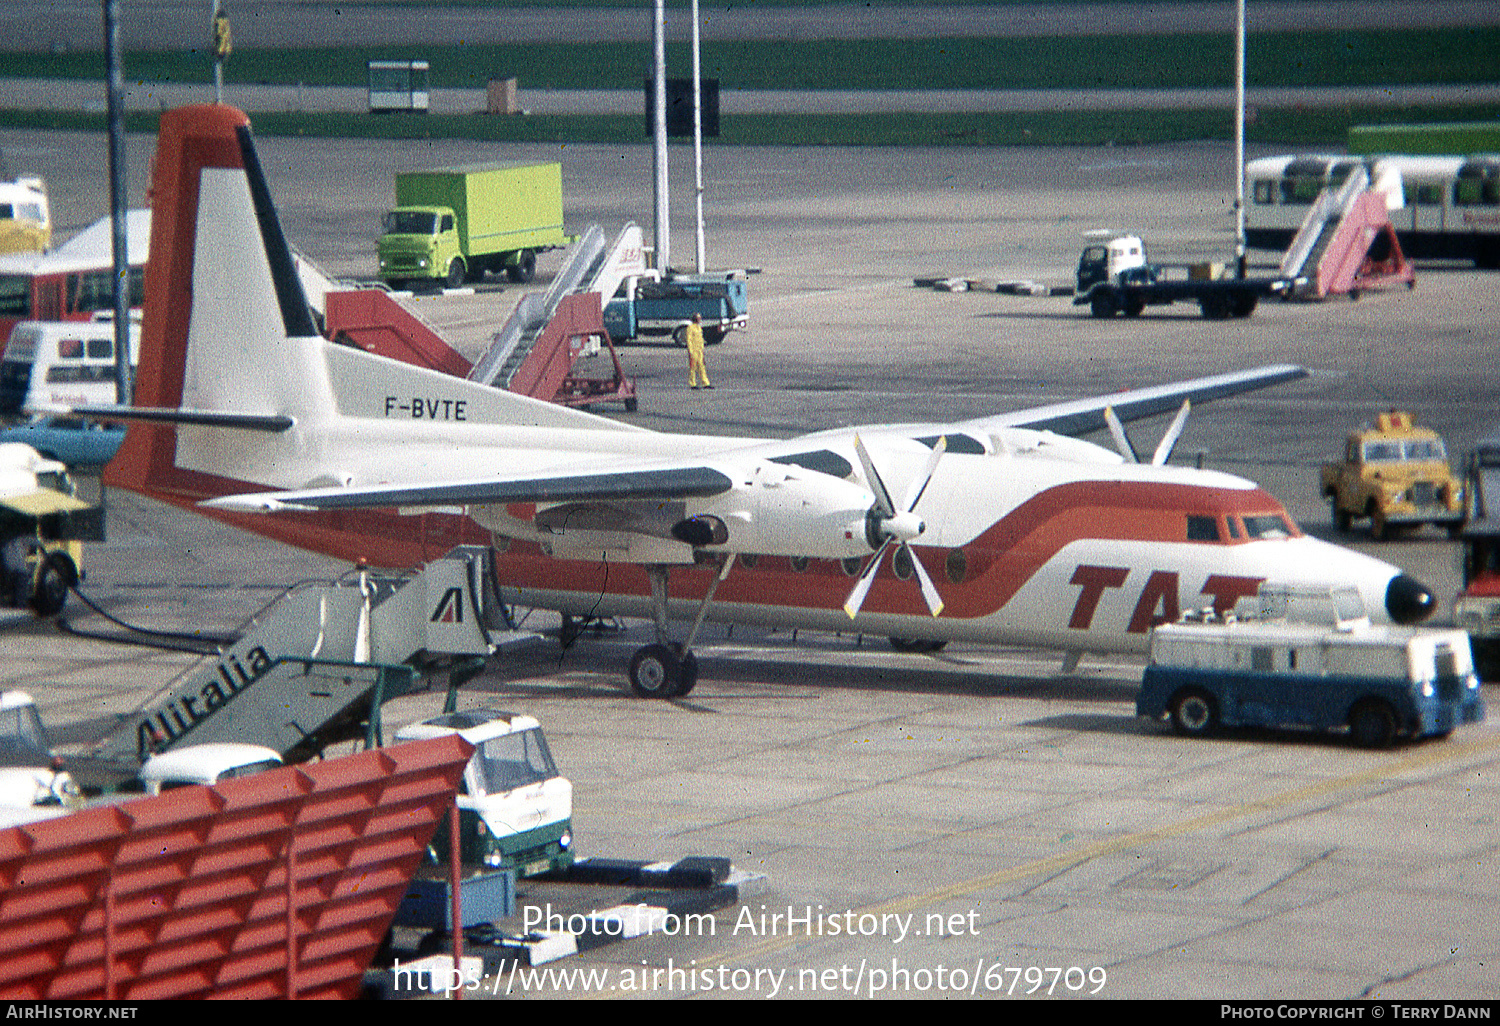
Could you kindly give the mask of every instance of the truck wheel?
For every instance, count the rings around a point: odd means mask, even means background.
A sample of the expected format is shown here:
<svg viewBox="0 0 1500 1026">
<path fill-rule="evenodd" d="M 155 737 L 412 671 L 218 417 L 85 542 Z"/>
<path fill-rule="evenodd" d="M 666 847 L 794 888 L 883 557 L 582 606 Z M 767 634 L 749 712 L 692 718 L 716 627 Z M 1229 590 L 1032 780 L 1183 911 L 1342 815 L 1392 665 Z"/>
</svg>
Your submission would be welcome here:
<svg viewBox="0 0 1500 1026">
<path fill-rule="evenodd" d="M 716 345 L 723 341 L 728 333 L 726 330 L 717 328 L 704 328 L 704 339 L 706 345 Z"/>
<path fill-rule="evenodd" d="M 1091 297 L 1090 304 L 1091 315 L 1096 318 L 1111 318 L 1117 313 L 1113 295 L 1106 291 L 1098 291 Z"/>
<path fill-rule="evenodd" d="M 446 272 L 445 283 L 450 288 L 457 288 L 463 284 L 466 276 L 466 270 L 463 262 L 460 258 L 456 257 L 451 260 Z"/>
<path fill-rule="evenodd" d="M 686 348 L 687 329 L 686 324 L 675 329 L 672 334 L 673 341 L 679 347 Z"/>
<path fill-rule="evenodd" d="M 517 283 L 528 283 L 534 279 L 536 267 L 536 257 L 534 251 L 528 250 L 522 250 L 517 255 L 516 262 L 507 267 L 507 275 L 510 281 Z"/>
<path fill-rule="evenodd" d="M 1251 316 L 1256 308 L 1259 298 L 1252 292 L 1237 292 L 1232 295 L 1230 306 L 1230 315 L 1235 318 L 1245 318 Z"/>
<path fill-rule="evenodd" d="M 1219 713 L 1215 699 L 1204 690 L 1197 688 L 1186 688 L 1174 695 L 1169 706 L 1171 723 L 1174 731 L 1180 735 L 1192 737 L 1203 737 L 1211 735 L 1218 729 Z"/>
<path fill-rule="evenodd" d="M 1341 533 L 1348 533 L 1352 530 L 1353 518 L 1351 513 L 1339 507 L 1336 496 L 1331 502 L 1333 523 L 1337 531 Z"/>
<path fill-rule="evenodd" d="M 1126 317 L 1139 317 L 1143 312 L 1146 305 L 1144 298 L 1132 295 L 1126 298 L 1124 304 L 1123 311 Z"/>
<path fill-rule="evenodd" d="M 1358 746 L 1369 748 L 1386 748 L 1393 742 L 1396 732 L 1396 720 L 1394 712 L 1384 700 L 1369 699 L 1359 702 L 1351 711 L 1349 719 L 1351 737 Z"/>
<path fill-rule="evenodd" d="M 1225 296 L 1217 294 L 1209 294 L 1201 297 L 1199 301 L 1201 314 L 1206 319 L 1220 320 L 1228 317 L 1230 313 L 1229 301 Z"/>
<path fill-rule="evenodd" d="M 29 605 L 37 616 L 45 618 L 57 615 L 64 607 L 69 589 L 77 581 L 77 574 L 70 558 L 61 554 L 48 554 L 44 551 L 38 553 L 41 560 L 30 597 Z"/>
</svg>

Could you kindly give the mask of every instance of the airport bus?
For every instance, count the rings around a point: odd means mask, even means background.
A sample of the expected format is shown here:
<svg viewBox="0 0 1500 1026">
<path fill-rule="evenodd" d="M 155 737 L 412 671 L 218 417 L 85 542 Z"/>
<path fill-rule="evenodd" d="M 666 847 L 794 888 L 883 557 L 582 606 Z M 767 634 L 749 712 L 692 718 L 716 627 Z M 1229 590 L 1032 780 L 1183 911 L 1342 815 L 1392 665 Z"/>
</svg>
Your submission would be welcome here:
<svg viewBox="0 0 1500 1026">
<path fill-rule="evenodd" d="M 109 219 L 102 219 L 51 253 L 0 255 L 0 340 L 8 339 L 14 327 L 23 320 L 53 321 L 90 319 L 96 312 L 113 310 L 113 272 L 112 227 Z M 127 251 L 129 262 L 129 303 L 132 309 L 139 309 L 143 299 L 144 268 L 149 246 L 150 210 L 132 210 L 127 216 Z"/>
<path fill-rule="evenodd" d="M 49 408 L 114 404 L 117 400 L 115 353 L 116 336 L 112 316 L 104 315 L 88 322 L 21 322 L 13 329 L 0 362 L 0 419 L 14 420 L 32 411 L 45 411 Z M 139 324 L 133 321 L 129 335 L 131 369 L 138 360 Z"/>
<path fill-rule="evenodd" d="M 1364 157 L 1309 154 L 1259 158 L 1246 165 L 1247 192 L 1250 196 L 1246 234 L 1247 244 L 1253 248 L 1285 250 L 1322 189 L 1341 185 L 1356 168 L 1367 167 L 1373 183 L 1399 175 L 1404 205 L 1389 212 L 1403 251 L 1408 258 L 1472 260 L 1479 267 L 1500 269 L 1500 155 L 1452 156 L 1381 155 Z"/>
</svg>

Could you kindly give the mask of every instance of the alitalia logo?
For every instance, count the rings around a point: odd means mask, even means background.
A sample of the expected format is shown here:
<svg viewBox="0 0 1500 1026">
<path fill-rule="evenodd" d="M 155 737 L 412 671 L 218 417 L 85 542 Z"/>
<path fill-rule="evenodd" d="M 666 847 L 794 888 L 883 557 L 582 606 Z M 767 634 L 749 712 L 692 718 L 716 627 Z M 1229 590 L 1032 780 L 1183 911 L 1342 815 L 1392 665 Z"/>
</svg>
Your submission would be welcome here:
<svg viewBox="0 0 1500 1026">
<path fill-rule="evenodd" d="M 430 618 L 430 622 L 437 623 L 460 624 L 464 623 L 463 610 L 463 589 L 459 587 L 450 587 L 443 595 Z"/>
</svg>

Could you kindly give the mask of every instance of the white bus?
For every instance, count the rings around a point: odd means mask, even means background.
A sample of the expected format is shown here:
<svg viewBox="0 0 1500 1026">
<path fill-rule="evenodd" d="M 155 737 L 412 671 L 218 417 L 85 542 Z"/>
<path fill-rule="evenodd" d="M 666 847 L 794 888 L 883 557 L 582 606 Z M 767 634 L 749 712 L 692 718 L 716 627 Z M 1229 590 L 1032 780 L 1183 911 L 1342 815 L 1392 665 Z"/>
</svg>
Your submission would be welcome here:
<svg viewBox="0 0 1500 1026">
<path fill-rule="evenodd" d="M 115 332 L 112 318 L 89 321 L 57 322 L 22 321 L 13 329 L 0 362 L 0 418 L 14 420 L 34 413 L 41 414 L 56 406 L 107 405 L 116 403 Z M 132 321 L 130 333 L 130 361 L 133 369 L 138 359 L 139 324 Z"/>
<path fill-rule="evenodd" d="M 1322 188 L 1340 185 L 1357 167 L 1367 166 L 1372 183 L 1399 174 L 1403 205 L 1389 212 L 1403 251 L 1409 259 L 1467 259 L 1484 268 L 1500 268 L 1500 156 L 1420 156 L 1398 155 L 1354 156 L 1307 154 L 1261 158 L 1247 163 L 1247 244 L 1253 248 L 1285 250 Z"/>
</svg>

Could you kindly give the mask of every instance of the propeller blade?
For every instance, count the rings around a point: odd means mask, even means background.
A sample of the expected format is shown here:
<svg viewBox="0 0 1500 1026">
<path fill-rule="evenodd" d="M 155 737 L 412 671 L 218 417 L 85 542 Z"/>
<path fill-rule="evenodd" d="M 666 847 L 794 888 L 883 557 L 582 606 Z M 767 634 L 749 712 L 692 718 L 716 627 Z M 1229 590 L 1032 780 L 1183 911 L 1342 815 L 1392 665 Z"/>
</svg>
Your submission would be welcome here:
<svg viewBox="0 0 1500 1026">
<path fill-rule="evenodd" d="M 923 474 L 914 480 L 909 488 L 902 509 L 907 512 L 913 511 L 920 500 L 932 478 L 939 460 L 946 450 L 946 435 L 938 438 L 927 461 Z"/>
<path fill-rule="evenodd" d="M 1176 444 L 1184 430 L 1191 410 L 1190 400 L 1185 399 L 1176 416 L 1160 441 L 1152 459 L 1152 463 L 1159 466 L 1165 464 L 1170 457 Z"/>
<path fill-rule="evenodd" d="M 1117 449 L 1127 462 L 1134 463 L 1140 463 L 1139 458 L 1121 422 L 1112 407 L 1106 407 L 1103 412 L 1103 416 L 1116 445 Z"/>
<path fill-rule="evenodd" d="M 888 538 L 876 552 L 865 568 L 845 603 L 844 610 L 850 619 L 855 619 L 873 583 L 874 578 L 886 551 L 891 543 Z"/>
<path fill-rule="evenodd" d="M 869 485 L 876 498 L 876 511 L 882 518 L 887 518 L 895 514 L 896 510 L 883 481 L 874 466 L 860 437 L 857 433 L 854 439 L 854 446 Z"/>
<path fill-rule="evenodd" d="M 922 593 L 930 612 L 933 617 L 938 617 L 945 606 L 934 584 L 919 559 L 909 545 L 902 545 L 906 549 L 921 586 Z"/>
</svg>

